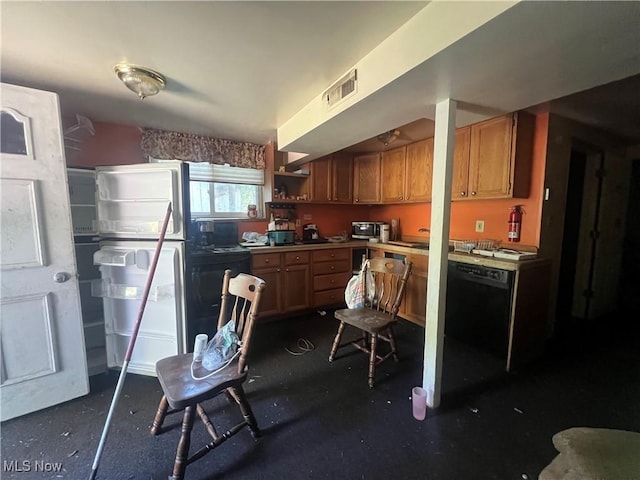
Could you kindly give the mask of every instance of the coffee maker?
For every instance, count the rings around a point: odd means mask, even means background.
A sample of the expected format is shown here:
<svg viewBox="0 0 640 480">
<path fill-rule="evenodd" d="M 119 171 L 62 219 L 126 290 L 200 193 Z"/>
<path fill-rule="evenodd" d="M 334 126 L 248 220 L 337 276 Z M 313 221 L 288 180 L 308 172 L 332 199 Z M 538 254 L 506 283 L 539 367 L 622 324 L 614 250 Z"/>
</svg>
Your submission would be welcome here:
<svg viewBox="0 0 640 480">
<path fill-rule="evenodd" d="M 315 240 L 319 239 L 319 232 L 316 224 L 305 224 L 303 227 L 302 237 L 303 241 Z"/>
</svg>

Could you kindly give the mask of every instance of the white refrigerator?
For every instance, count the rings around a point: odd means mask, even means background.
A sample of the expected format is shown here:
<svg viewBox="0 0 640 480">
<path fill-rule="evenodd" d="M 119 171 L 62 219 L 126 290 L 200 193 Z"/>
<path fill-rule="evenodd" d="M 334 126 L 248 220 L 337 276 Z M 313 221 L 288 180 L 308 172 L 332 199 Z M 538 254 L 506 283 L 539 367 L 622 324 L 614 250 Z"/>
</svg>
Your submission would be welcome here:
<svg viewBox="0 0 640 480">
<path fill-rule="evenodd" d="M 188 165 L 181 162 L 132 165 L 96 168 L 96 192 L 97 230 L 100 237 L 100 248 L 94 255 L 94 263 L 99 266 L 101 278 L 92 282 L 92 294 L 103 298 L 107 361 L 109 368 L 121 367 L 137 319 L 142 297 L 168 204 L 172 204 L 172 212 L 131 360 L 128 369 L 134 373 L 155 376 L 155 363 L 165 357 L 186 352 L 185 336 L 186 328 L 186 267 L 188 246 L 189 200 Z"/>
</svg>

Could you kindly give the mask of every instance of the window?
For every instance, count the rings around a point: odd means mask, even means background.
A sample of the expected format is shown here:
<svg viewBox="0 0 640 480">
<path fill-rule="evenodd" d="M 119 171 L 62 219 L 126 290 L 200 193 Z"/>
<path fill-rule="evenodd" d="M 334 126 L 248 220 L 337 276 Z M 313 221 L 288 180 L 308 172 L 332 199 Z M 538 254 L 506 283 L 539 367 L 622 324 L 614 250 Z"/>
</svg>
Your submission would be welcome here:
<svg viewBox="0 0 640 480">
<path fill-rule="evenodd" d="M 190 180 L 191 217 L 212 217 L 247 218 L 248 205 L 252 204 L 258 206 L 258 216 L 261 217 L 261 211 L 262 187 L 258 185 L 240 184 Z"/>
<path fill-rule="evenodd" d="M 262 190 L 264 183 L 264 171 L 262 170 L 194 162 L 184 162 L 189 164 L 190 192 L 190 209 L 192 218 L 204 217 L 223 218 L 247 218 L 248 205 L 256 205 L 259 218 L 263 217 Z M 150 162 L 164 162 L 173 160 L 161 160 L 150 158 Z"/>
</svg>

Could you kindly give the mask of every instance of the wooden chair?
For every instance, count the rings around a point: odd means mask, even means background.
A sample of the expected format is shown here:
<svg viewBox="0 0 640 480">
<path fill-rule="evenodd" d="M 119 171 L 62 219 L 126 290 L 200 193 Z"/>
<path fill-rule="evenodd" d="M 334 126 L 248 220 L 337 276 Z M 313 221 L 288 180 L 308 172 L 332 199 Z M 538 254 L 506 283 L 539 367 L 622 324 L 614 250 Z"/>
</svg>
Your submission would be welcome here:
<svg viewBox="0 0 640 480">
<path fill-rule="evenodd" d="M 177 449 L 171 480 L 183 479 L 187 465 L 200 458 L 246 427 L 248 427 L 254 438 L 260 437 L 260 432 L 255 417 L 247 400 L 242 385 L 246 378 L 248 369 L 246 362 L 252 334 L 256 320 L 261 297 L 265 284 L 262 279 L 242 273 L 230 279 L 231 271 L 226 269 L 223 280 L 221 306 L 217 328 L 219 329 L 233 318 L 236 323 L 236 331 L 242 343 L 239 349 L 240 354 L 228 365 L 219 372 L 208 378 L 194 381 L 191 370 L 193 353 L 183 354 L 162 359 L 156 363 L 156 372 L 164 393 L 155 416 L 151 430 L 152 435 L 159 434 L 166 415 L 184 410 L 180 438 Z M 224 392 L 238 405 L 245 419 L 222 434 L 218 434 L 202 406 L 202 403 Z M 207 431 L 213 440 L 189 457 L 190 438 L 196 412 L 203 422 Z M 194 366 L 194 376 L 201 377 L 210 373 L 201 366 Z"/>
<path fill-rule="evenodd" d="M 375 295 L 365 303 L 365 307 L 357 309 L 344 309 L 338 310 L 333 314 L 340 322 L 329 357 L 330 363 L 334 360 L 337 350 L 342 347 L 351 345 L 369 355 L 369 367 L 368 380 L 369 386 L 373 387 L 376 366 L 393 356 L 394 360 L 398 361 L 396 344 L 393 332 L 393 325 L 397 320 L 397 314 L 405 292 L 406 283 L 411 271 L 411 262 L 404 263 L 403 261 L 389 258 L 374 258 L 369 260 L 364 270 L 373 273 L 375 288 Z M 341 337 L 347 324 L 362 330 L 362 339 L 341 344 Z M 383 356 L 378 351 L 378 340 L 383 340 L 389 343 L 390 351 Z M 365 293 L 369 288 L 365 286 Z"/>
</svg>

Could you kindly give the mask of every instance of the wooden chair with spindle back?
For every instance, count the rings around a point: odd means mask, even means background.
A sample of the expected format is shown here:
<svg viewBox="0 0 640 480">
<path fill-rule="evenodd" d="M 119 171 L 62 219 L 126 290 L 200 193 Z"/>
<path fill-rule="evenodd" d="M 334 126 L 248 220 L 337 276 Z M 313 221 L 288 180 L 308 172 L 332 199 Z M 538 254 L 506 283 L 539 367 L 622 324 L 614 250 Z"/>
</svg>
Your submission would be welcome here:
<svg viewBox="0 0 640 480">
<path fill-rule="evenodd" d="M 374 258 L 365 261 L 365 280 L 367 277 L 366 273 L 370 272 L 373 276 L 375 288 L 375 293 L 372 298 L 366 300 L 364 308 L 350 309 L 342 309 L 335 311 L 334 315 L 340 322 L 329 356 L 330 363 L 334 360 L 338 349 L 347 345 L 351 345 L 369 355 L 369 363 L 368 382 L 370 387 L 374 386 L 375 367 L 391 357 L 398 361 L 396 341 L 393 332 L 393 326 L 397 321 L 398 312 L 404 295 L 407 281 L 410 274 L 412 265 L 409 260 L 405 263 L 401 260 L 389 258 Z M 362 339 L 351 341 L 341 344 L 342 335 L 347 324 L 362 330 Z M 390 349 L 385 355 L 381 355 L 378 350 L 378 340 L 383 340 L 390 344 Z M 365 284 L 365 293 L 369 290 Z"/>
<path fill-rule="evenodd" d="M 248 427 L 253 437 L 257 438 L 261 434 L 255 418 L 242 386 L 247 377 L 247 356 L 265 282 L 257 277 L 242 273 L 231 279 L 231 270 L 226 270 L 224 274 L 221 305 L 217 327 L 219 331 L 228 321 L 235 320 L 235 329 L 241 341 L 238 355 L 227 365 L 210 377 L 200 380 L 193 379 L 192 366 L 193 353 L 178 355 L 159 360 L 156 364 L 156 372 L 164 394 L 161 400 L 151 428 L 151 432 L 154 436 L 160 433 L 166 414 L 183 411 L 181 434 L 177 449 L 171 480 L 180 480 L 184 478 L 186 467 L 206 454 L 246 427 Z M 222 434 L 218 434 L 201 403 L 225 392 L 238 406 L 243 416 L 243 421 L 232 427 Z M 203 422 L 208 433 L 212 437 L 212 441 L 189 457 L 190 439 L 196 412 Z M 210 373 L 200 365 L 195 364 L 193 374 L 199 378 Z"/>
</svg>

